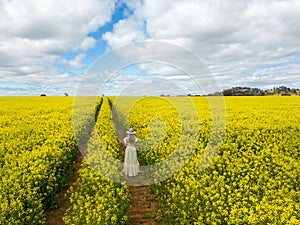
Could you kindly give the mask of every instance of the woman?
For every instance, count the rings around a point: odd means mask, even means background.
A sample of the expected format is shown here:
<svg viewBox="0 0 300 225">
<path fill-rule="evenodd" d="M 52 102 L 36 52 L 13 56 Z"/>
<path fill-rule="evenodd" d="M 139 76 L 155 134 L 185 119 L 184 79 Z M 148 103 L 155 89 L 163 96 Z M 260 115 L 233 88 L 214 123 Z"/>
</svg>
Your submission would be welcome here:
<svg viewBox="0 0 300 225">
<path fill-rule="evenodd" d="M 138 141 L 138 140 L 135 135 L 137 133 L 131 128 L 130 127 L 129 131 L 125 132 L 129 135 L 128 136 L 124 138 L 124 143 L 126 147 L 125 153 L 124 166 L 125 171 L 125 175 L 130 176 L 137 176 L 139 172 L 139 163 L 137 159 L 137 155 L 136 148 L 135 146 Z"/>
</svg>

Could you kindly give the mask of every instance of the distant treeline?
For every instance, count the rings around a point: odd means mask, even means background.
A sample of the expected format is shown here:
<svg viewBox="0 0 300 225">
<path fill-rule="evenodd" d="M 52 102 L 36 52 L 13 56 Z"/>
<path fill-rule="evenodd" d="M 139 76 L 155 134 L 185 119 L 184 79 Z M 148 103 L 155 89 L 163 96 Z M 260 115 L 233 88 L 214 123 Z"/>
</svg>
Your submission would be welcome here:
<svg viewBox="0 0 300 225">
<path fill-rule="evenodd" d="M 258 96 L 277 95 L 287 96 L 292 95 L 300 95 L 300 89 L 295 89 L 283 86 L 279 87 L 275 87 L 271 89 L 267 90 L 262 90 L 258 88 L 242 87 L 233 87 L 229 89 L 226 89 L 221 92 L 216 92 L 213 94 L 209 94 L 211 95 L 215 95 L 234 96 Z"/>
</svg>

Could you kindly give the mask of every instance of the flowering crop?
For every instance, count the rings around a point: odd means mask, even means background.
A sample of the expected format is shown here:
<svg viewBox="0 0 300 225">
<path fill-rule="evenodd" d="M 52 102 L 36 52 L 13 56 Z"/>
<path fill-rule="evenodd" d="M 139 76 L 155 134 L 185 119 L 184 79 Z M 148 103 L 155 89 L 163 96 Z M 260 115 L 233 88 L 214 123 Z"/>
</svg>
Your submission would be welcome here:
<svg viewBox="0 0 300 225">
<path fill-rule="evenodd" d="M 0 108 L 0 197 L 1 201 L 0 206 L 0 224 L 45 224 L 45 220 L 44 211 L 46 206 L 55 207 L 56 201 L 56 193 L 66 186 L 67 178 L 73 163 L 77 156 L 78 149 L 73 134 L 71 120 L 71 116 L 72 98 L 50 97 L 45 98 L 35 97 L 1 97 Z"/>
<path fill-rule="evenodd" d="M 273 96 L 269 97 L 225 97 L 226 109 L 226 132 L 219 153 L 205 170 L 200 169 L 203 154 L 210 135 L 211 120 L 210 107 L 204 97 L 192 97 L 199 116 L 199 132 L 197 138 L 197 144 L 193 155 L 187 164 L 179 171 L 168 179 L 164 181 L 151 186 L 151 190 L 155 191 L 159 203 L 156 211 L 157 219 L 166 224 L 300 224 L 300 176 L 300 155 L 299 151 L 300 129 L 300 100 L 298 96 L 288 97 Z M 159 116 L 164 122 L 161 130 L 156 126 L 150 126 L 160 141 L 155 147 L 140 146 L 139 156 L 145 164 L 151 164 L 165 159 L 175 147 L 182 121 L 191 119 L 187 113 L 186 117 L 180 120 L 176 117 L 176 113 L 164 103 L 169 98 L 146 98 L 133 106 L 133 110 L 128 110 L 121 102 L 115 106 L 120 118 L 124 118 L 128 115 L 127 123 L 138 131 L 137 134 L 140 139 L 152 137 L 149 128 L 149 121 Z M 184 97 L 178 97 L 177 101 L 183 101 Z M 187 147 L 190 139 L 185 139 Z M 125 98 L 122 102 L 126 104 Z"/>
<path fill-rule="evenodd" d="M 114 129 L 112 125 L 111 115 L 111 111 L 108 99 L 104 97 L 103 102 L 100 101 L 98 109 L 96 126 L 89 139 L 86 151 L 87 155 L 80 173 L 79 186 L 77 190 L 71 189 L 71 198 L 70 196 L 71 205 L 67 213 L 64 218 L 65 224 L 76 224 L 80 225 L 85 224 L 93 225 L 104 224 L 129 224 L 129 219 L 130 197 L 128 187 L 123 184 L 114 182 L 105 176 L 109 172 L 113 171 L 114 163 L 112 159 L 118 160 L 120 158 L 119 151 L 120 144 L 117 138 L 114 134 Z M 99 138 L 101 141 L 101 145 L 98 145 Z M 106 157 L 106 155 L 110 155 L 112 158 Z M 119 176 L 122 177 L 121 173 Z"/>
<path fill-rule="evenodd" d="M 65 187 L 69 171 L 77 155 L 78 145 L 84 150 L 85 161 L 80 172 L 79 185 L 76 190 L 71 189 L 71 206 L 64 218 L 66 224 L 129 224 L 130 197 L 128 188 L 123 182 L 123 172 L 120 168 L 120 143 L 115 133 L 110 103 L 113 102 L 113 112 L 119 122 L 117 129 L 124 130 L 131 127 L 137 130 L 137 136 L 140 140 L 138 147 L 138 158 L 142 165 L 150 165 L 162 162 L 180 150 L 183 158 L 188 158 L 183 168 L 176 168 L 178 164 L 170 163 L 168 168 L 155 173 L 153 179 L 157 178 L 163 173 L 168 174 L 170 169 L 177 172 L 164 181 L 151 185 L 149 190 L 155 193 L 158 204 L 155 217 L 163 224 L 300 224 L 300 176 L 300 141 L 300 100 L 298 96 L 268 96 L 264 97 L 225 97 L 226 109 L 226 132 L 217 157 L 212 155 L 213 160 L 205 170 L 200 166 L 210 138 L 213 119 L 207 99 L 203 97 L 156 97 L 136 98 L 136 103 L 131 108 L 131 103 L 135 101 L 135 97 L 97 98 L 96 115 L 94 111 L 94 105 L 82 97 L 76 99 L 77 114 L 73 114 L 74 132 L 72 125 L 72 97 L 0 97 L 0 224 L 45 224 L 44 208 L 50 205 L 55 206 L 55 196 L 58 191 Z M 196 109 L 197 119 L 185 102 L 189 99 L 193 100 Z M 96 120 L 95 129 L 92 123 Z"/>
</svg>

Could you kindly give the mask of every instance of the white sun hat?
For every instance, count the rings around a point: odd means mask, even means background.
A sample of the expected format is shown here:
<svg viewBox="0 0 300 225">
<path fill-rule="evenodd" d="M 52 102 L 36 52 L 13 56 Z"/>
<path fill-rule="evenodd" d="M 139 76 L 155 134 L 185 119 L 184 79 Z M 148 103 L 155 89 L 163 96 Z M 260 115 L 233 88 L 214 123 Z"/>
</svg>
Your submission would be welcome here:
<svg viewBox="0 0 300 225">
<path fill-rule="evenodd" d="M 136 134 L 136 131 L 133 130 L 133 128 L 131 128 L 127 131 L 125 132 L 128 134 Z"/>
</svg>

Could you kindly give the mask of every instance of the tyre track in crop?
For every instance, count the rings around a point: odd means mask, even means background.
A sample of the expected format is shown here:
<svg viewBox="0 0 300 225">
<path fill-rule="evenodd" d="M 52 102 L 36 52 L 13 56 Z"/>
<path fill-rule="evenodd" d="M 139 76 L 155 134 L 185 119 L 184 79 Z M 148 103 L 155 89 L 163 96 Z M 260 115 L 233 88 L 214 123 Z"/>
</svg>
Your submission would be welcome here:
<svg viewBox="0 0 300 225">
<path fill-rule="evenodd" d="M 155 210 L 157 206 L 157 202 L 155 199 L 155 195 L 148 190 L 151 186 L 147 185 L 147 179 L 144 173 L 140 167 L 140 172 L 137 176 L 133 177 L 126 177 L 126 183 L 130 192 L 131 205 L 130 214 L 130 223 L 133 225 L 145 224 L 146 225 L 153 225 L 158 224 L 154 217 L 155 213 Z M 119 151 L 124 153 L 126 148 L 122 143 Z"/>
<path fill-rule="evenodd" d="M 80 147 L 80 152 L 78 149 L 78 153 L 77 158 L 73 165 L 71 173 L 68 178 L 67 187 L 59 192 L 56 197 L 57 197 L 57 205 L 54 209 L 50 208 L 46 208 L 45 213 L 46 221 L 46 225 L 65 225 L 63 218 L 64 217 L 67 210 L 70 206 L 70 197 L 71 193 L 69 191 L 71 186 L 76 193 L 76 191 L 79 185 L 79 171 L 82 166 L 83 161 L 84 157 L 87 153 L 87 149 L 88 147 L 86 142 L 86 144 Z M 97 122 L 97 118 L 102 105 L 103 100 L 101 100 L 95 109 L 95 122 Z M 91 130 L 87 132 L 91 133 L 90 134 L 89 137 L 91 136 L 92 130 Z"/>
<path fill-rule="evenodd" d="M 131 224 L 134 225 L 142 224 L 153 225 L 157 224 L 157 223 L 154 217 L 154 210 L 156 209 L 157 203 L 155 200 L 153 195 L 148 195 L 147 197 L 147 192 L 148 186 L 128 186 L 129 189 L 131 194 L 131 201 L 130 220 Z"/>
<path fill-rule="evenodd" d="M 156 202 L 153 194 L 149 194 L 148 190 L 149 186 L 145 185 L 147 178 L 146 180 L 145 174 L 141 171 L 138 176 L 134 177 L 127 177 L 126 180 L 127 185 L 130 192 L 131 203 L 130 216 L 130 223 L 133 225 L 145 224 L 146 225 L 156 225 L 157 223 L 154 217 L 154 211 L 157 206 L 157 202 Z M 115 131 L 120 143 L 119 154 L 122 162 L 124 162 L 126 146 L 122 143 L 124 134 L 125 134 L 125 130 L 118 119 L 117 111 L 114 107 L 112 102 L 110 102 L 112 117 L 113 122 Z"/>
<path fill-rule="evenodd" d="M 79 176 L 78 172 L 81 167 L 83 159 L 83 157 L 79 151 L 78 152 L 78 157 L 76 161 L 74 162 L 73 167 L 73 172 L 69 177 L 67 187 L 61 191 L 57 194 L 57 207 L 54 209 L 46 209 L 46 214 L 45 212 L 46 220 L 46 225 L 63 225 L 65 224 L 63 220 L 63 218 L 67 209 L 69 208 L 70 204 L 70 193 L 69 191 L 71 186 L 76 191 L 77 188 L 79 183 L 78 180 L 79 180 Z"/>
</svg>

